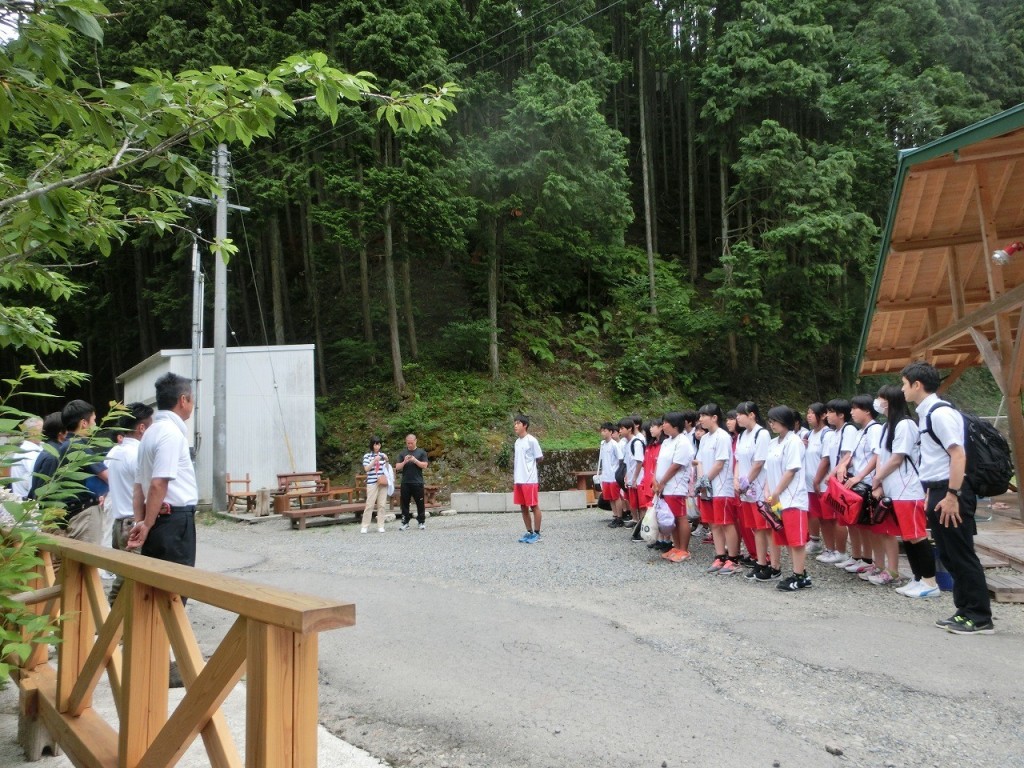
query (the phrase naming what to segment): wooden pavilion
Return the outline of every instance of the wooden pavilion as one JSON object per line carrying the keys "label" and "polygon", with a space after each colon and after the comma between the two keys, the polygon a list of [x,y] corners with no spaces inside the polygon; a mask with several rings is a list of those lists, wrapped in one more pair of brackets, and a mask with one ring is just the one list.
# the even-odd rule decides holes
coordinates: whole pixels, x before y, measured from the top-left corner
{"label": "wooden pavilion", "polygon": [[[1022,410],[1022,375],[1024,371],[1024,248],[1015,254],[1013,244],[1024,240],[1024,108],[1023,104],[916,149],[900,151],[894,187],[855,368],[862,375],[899,372],[911,360],[925,359],[937,367],[951,371],[942,388],[948,387],[970,366],[987,365],[1005,397],[1017,478],[1024,479],[1024,414]],[[1024,494],[1020,494],[1021,518],[1024,522]]]}

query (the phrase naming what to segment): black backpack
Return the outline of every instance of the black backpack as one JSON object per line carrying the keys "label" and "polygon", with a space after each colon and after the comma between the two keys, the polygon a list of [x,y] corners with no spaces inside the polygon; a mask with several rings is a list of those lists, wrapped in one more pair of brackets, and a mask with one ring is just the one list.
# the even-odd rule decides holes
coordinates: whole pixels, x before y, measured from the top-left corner
{"label": "black backpack", "polygon": [[[1010,447],[1003,435],[990,423],[972,414],[959,411],[964,421],[966,465],[965,476],[977,496],[992,497],[1006,492],[1014,472]],[[926,418],[925,430],[938,445],[946,450],[931,428],[931,417],[935,409],[941,407],[953,407],[949,402],[939,401],[929,412]]]}

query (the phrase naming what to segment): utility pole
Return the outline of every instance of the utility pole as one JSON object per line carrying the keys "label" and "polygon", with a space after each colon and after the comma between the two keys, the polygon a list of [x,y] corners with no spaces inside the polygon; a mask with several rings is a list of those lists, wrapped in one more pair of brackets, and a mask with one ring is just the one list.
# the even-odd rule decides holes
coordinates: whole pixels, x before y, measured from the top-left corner
{"label": "utility pole", "polygon": [[203,310],[205,281],[201,266],[201,261],[198,240],[201,230],[193,235],[193,251],[192,258],[193,280],[192,335],[192,387],[194,407],[192,418],[193,422],[194,437],[192,453],[192,459],[194,463],[200,450],[201,436],[199,425],[200,404],[201,361],[203,338]]}
{"label": "utility pole", "polygon": [[[224,511],[226,507],[226,378],[227,306],[227,267],[223,257],[219,256],[215,259],[214,302],[214,385],[213,408],[212,500],[215,511]],[[214,157],[213,174],[221,191],[213,200],[188,196],[188,200],[199,205],[215,205],[215,242],[222,243],[228,238],[227,219],[228,208],[248,213],[250,208],[226,202],[229,179],[228,153],[226,144],[220,144]],[[198,274],[193,291],[193,396],[197,397],[199,382],[199,362],[202,352],[202,314],[203,308],[202,275]],[[198,251],[195,247],[193,269],[201,274]],[[194,461],[199,450],[198,433],[192,457]],[[198,419],[198,405],[193,418]]]}
{"label": "utility pole", "polygon": [[[214,375],[213,450],[212,456],[213,478],[213,502],[215,511],[226,511],[226,354],[227,332],[227,267],[222,254],[215,257],[214,343]],[[227,238],[228,153],[226,144],[221,143],[217,149],[215,174],[221,192],[216,197],[216,229],[215,234],[216,242],[223,243]]]}

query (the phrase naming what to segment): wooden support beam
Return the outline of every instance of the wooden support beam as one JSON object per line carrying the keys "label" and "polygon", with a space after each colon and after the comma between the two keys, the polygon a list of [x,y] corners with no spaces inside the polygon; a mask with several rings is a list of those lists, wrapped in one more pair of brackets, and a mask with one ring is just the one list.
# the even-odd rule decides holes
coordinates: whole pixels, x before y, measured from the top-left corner
{"label": "wooden support beam", "polygon": [[[911,240],[895,241],[890,242],[890,253],[898,254],[907,252],[937,250],[957,246],[976,245],[982,242],[981,232],[956,233],[939,237],[931,237]],[[1024,238],[1024,228],[1005,229],[1001,234],[1008,240]]]}
{"label": "wooden support beam", "polygon": [[[63,587],[61,609],[64,618],[60,630],[62,640],[58,647],[58,672],[56,684],[57,710],[63,713],[69,710],[72,690],[86,663],[94,638],[95,626],[86,593],[85,582],[85,568],[77,561],[65,557],[61,565],[60,575]],[[86,705],[91,705],[91,697]]]}
{"label": "wooden support beam", "polygon": [[317,656],[317,635],[300,635],[272,626],[250,622],[248,635],[247,684],[246,768],[317,768],[317,749],[318,700],[316,660]]}
{"label": "wooden support beam", "polygon": [[[138,764],[138,768],[168,768],[175,765],[191,745],[200,731],[208,725],[245,671],[246,659],[246,620],[240,617],[229,631],[206,667],[193,680],[186,694]],[[239,757],[235,749],[234,760],[240,765]],[[216,765],[211,759],[211,765]]]}
{"label": "wooden support beam", "polygon": [[987,336],[976,328],[971,328],[967,331],[971,336],[986,365],[990,370],[1003,395],[1005,396],[1004,384],[1002,374],[1002,364],[996,351],[988,340]]}
{"label": "wooden support beam", "polygon": [[[204,660],[180,598],[175,595],[168,595],[168,599],[159,605],[182,680],[191,694],[200,675],[211,665],[227,664],[226,660],[231,658],[221,649],[230,649],[229,640],[238,646],[242,661],[237,674],[226,686],[225,698],[244,671],[246,633],[244,617],[238,617],[207,665]],[[241,768],[242,764],[240,754],[228,727],[226,719],[219,706],[206,723],[198,723],[211,768]]]}
{"label": "wooden support beam", "polygon": [[108,663],[115,652],[122,636],[123,624],[124,602],[118,601],[116,610],[110,612],[103,624],[81,673],[71,693],[67,713],[72,716],[78,716],[90,706],[91,696]]}
{"label": "wooden support beam", "polygon": [[943,346],[967,333],[971,330],[994,320],[999,314],[1008,312],[1024,304],[1024,282],[979,309],[963,315],[951,325],[941,331],[926,338],[914,344],[912,348],[918,356],[926,351]]}
{"label": "wooden support beam", "polygon": [[[916,310],[928,310],[948,305],[950,300],[948,296],[940,296],[938,297],[912,297],[904,299],[896,299],[877,302],[875,309],[875,313],[895,313]],[[964,305],[973,306],[989,302],[989,295],[987,291],[974,290],[963,294]]]}
{"label": "wooden support beam", "polygon": [[167,720],[169,669],[169,644],[163,628],[157,604],[160,592],[155,587],[126,580],[118,597],[125,595],[124,641],[123,650],[124,665],[123,696],[119,734],[119,768],[135,768],[146,752]]}
{"label": "wooden support beam", "polygon": [[962,361],[960,361],[942,381],[939,387],[939,393],[945,393],[962,375],[968,368],[978,364],[979,360],[978,355],[966,355]]}
{"label": "wooden support beam", "polygon": [[1019,390],[1006,395],[1006,403],[1014,465],[1017,479],[1018,492],[1019,518],[1024,522],[1024,490],[1021,485],[1024,474],[1024,411],[1022,411],[1022,398]]}

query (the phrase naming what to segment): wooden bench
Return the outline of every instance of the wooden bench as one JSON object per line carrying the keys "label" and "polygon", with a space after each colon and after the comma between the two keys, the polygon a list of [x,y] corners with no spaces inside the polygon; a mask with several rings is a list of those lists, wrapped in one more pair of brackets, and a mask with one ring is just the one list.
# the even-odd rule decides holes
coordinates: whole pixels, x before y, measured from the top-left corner
{"label": "wooden bench", "polygon": [[281,473],[277,475],[278,487],[273,496],[274,512],[280,513],[295,506],[300,498],[307,495],[325,493],[330,491],[330,480],[323,477],[322,473],[318,471],[311,472]]}
{"label": "wooden bench", "polygon": [[333,501],[327,501],[308,504],[302,507],[286,509],[280,512],[282,516],[290,520],[292,529],[305,530],[308,518],[323,518],[335,522],[341,522],[340,515],[354,513],[358,519],[365,507],[365,502],[359,502],[337,503]]}

